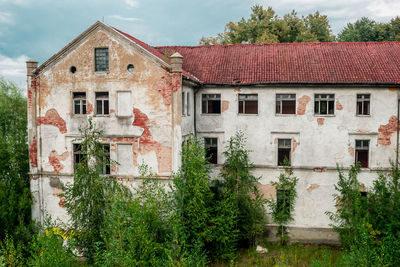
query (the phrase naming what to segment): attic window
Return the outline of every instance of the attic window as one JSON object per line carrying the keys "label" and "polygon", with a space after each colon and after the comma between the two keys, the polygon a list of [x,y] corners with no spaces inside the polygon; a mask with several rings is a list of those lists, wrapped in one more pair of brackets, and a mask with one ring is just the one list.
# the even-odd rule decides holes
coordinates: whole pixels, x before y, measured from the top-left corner
{"label": "attic window", "polygon": [[108,48],[95,48],[95,70],[96,72],[107,71],[109,70],[109,63],[108,52]]}
{"label": "attic window", "polygon": [[73,75],[76,71],[76,67],[75,66],[71,66],[70,69],[70,71]]}
{"label": "attic window", "polygon": [[132,64],[128,64],[127,67],[127,71],[132,73],[134,70],[134,65]]}

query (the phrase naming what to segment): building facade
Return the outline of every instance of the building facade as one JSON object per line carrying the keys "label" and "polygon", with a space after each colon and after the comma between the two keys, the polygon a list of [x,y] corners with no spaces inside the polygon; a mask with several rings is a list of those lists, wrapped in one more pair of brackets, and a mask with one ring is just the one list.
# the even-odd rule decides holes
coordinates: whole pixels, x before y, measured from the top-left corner
{"label": "building facade", "polygon": [[42,222],[46,213],[67,221],[67,216],[60,196],[62,184],[73,181],[74,163],[79,162],[79,127],[86,125],[89,115],[104,132],[104,148],[111,158],[120,164],[103,169],[105,174],[109,174],[129,185],[140,183],[138,166],[144,162],[162,179],[168,181],[172,173],[179,169],[181,143],[191,132],[204,139],[215,175],[224,161],[223,151],[228,139],[240,130],[245,133],[251,161],[255,164],[254,174],[261,177],[259,187],[265,198],[276,198],[276,192],[272,184],[283,170],[282,164],[284,157],[289,159],[295,175],[299,178],[294,220],[290,228],[293,240],[335,243],[339,238],[331,229],[326,211],[334,211],[334,184],[338,183],[337,164],[345,169],[357,161],[361,162],[360,180],[366,187],[371,186],[378,170],[389,170],[391,161],[396,159],[398,96],[400,81],[400,42],[364,43],[246,44],[240,45],[152,47],[131,36],[105,24],[97,22],[38,68],[35,61],[27,61],[28,83],[28,125],[31,174],[31,189],[35,198],[33,209],[34,218]]}

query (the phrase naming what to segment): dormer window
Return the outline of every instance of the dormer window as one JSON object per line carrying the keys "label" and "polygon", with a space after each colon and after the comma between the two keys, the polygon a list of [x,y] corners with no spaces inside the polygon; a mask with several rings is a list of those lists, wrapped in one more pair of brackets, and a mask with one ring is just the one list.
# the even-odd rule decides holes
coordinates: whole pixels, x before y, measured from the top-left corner
{"label": "dormer window", "polygon": [[109,70],[109,69],[108,48],[95,48],[95,71],[98,72],[105,72]]}

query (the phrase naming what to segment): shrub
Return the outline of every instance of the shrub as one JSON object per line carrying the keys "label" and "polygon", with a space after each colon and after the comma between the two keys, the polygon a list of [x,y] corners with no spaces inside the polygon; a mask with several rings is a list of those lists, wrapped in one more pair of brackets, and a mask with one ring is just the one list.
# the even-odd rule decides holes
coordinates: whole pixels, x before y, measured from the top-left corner
{"label": "shrub", "polygon": [[289,239],[286,225],[293,220],[293,213],[295,202],[296,196],[297,198],[296,186],[298,179],[293,176],[293,173],[287,160],[285,158],[284,165],[284,172],[280,174],[278,178],[278,182],[271,183],[274,185],[277,192],[277,199],[272,199],[267,202],[270,208],[273,221],[278,224],[277,235],[280,239],[281,244],[286,244]]}
{"label": "shrub", "polygon": [[0,242],[0,264],[3,260],[3,265],[12,267],[25,265],[25,260],[22,249],[24,248],[20,242],[15,242],[12,236],[6,235],[6,236],[2,242]]}

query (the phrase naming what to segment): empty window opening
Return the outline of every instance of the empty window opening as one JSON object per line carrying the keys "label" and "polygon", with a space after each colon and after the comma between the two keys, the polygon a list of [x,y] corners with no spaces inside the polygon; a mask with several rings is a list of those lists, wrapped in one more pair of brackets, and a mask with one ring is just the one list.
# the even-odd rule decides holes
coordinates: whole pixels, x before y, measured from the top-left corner
{"label": "empty window opening", "polygon": [[217,158],[218,152],[218,139],[216,138],[204,138],[205,143],[206,157],[209,161],[209,163],[213,164],[217,164],[218,162]]}
{"label": "empty window opening", "polygon": [[73,114],[79,115],[80,114],[86,114],[86,93],[84,92],[73,92]]}
{"label": "empty window opening", "polygon": [[334,103],[335,99],[334,94],[315,94],[315,105],[314,110],[316,115],[333,115],[334,113]]}
{"label": "empty window opening", "polygon": [[127,71],[133,73],[134,69],[134,65],[132,64],[128,64],[127,67]]}
{"label": "empty window opening", "polygon": [[108,92],[97,92],[95,93],[96,99],[96,115],[109,115],[109,96]]}
{"label": "empty window opening", "polygon": [[110,174],[110,145],[108,144],[102,144],[102,158],[99,158],[98,161],[98,165],[100,173],[106,175]]}
{"label": "empty window opening", "polygon": [[95,71],[108,71],[109,69],[109,60],[108,56],[109,56],[108,52],[108,48],[95,48]]}
{"label": "empty window opening", "polygon": [[182,92],[182,116],[185,116],[185,106],[186,108],[185,102],[186,98],[185,97],[185,92]]}
{"label": "empty window opening", "polygon": [[276,191],[277,207],[278,211],[283,214],[288,215],[290,214],[290,206],[288,200],[289,197],[288,196],[289,191],[287,190],[278,190]]}
{"label": "empty window opening", "polygon": [[221,95],[219,94],[203,94],[202,97],[202,113],[207,114],[220,114],[221,112]]}
{"label": "empty window opening", "polygon": [[76,71],[76,67],[75,66],[71,66],[70,68],[70,72],[74,74]]}
{"label": "empty window opening", "polygon": [[296,114],[296,95],[294,94],[277,94],[276,97],[276,114]]}
{"label": "empty window opening", "polygon": [[357,94],[357,115],[370,115],[370,95],[368,94]]}
{"label": "empty window opening", "polygon": [[278,166],[285,166],[285,161],[287,161],[290,165],[291,161],[291,139],[278,139]]}
{"label": "empty window opening", "polygon": [[362,168],[368,168],[369,166],[369,140],[356,140],[355,162],[360,162]]}
{"label": "empty window opening", "polygon": [[186,100],[187,108],[187,116],[190,116],[190,92],[188,92],[186,93],[187,97],[187,102]]}
{"label": "empty window opening", "polygon": [[84,160],[85,154],[82,150],[82,145],[80,144],[73,144],[73,149],[74,169],[76,172],[78,165],[78,164],[82,163],[85,159]]}
{"label": "empty window opening", "polygon": [[239,102],[238,101],[239,105],[238,112],[240,114],[258,114],[258,95],[256,94],[239,94],[238,98]]}

